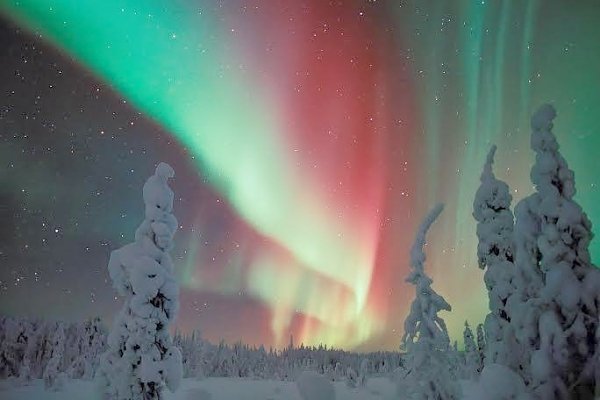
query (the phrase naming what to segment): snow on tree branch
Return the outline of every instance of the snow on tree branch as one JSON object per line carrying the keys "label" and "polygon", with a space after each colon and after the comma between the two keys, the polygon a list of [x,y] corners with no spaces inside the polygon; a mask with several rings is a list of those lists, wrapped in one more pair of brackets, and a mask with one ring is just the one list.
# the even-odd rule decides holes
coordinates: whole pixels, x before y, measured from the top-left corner
{"label": "snow on tree branch", "polygon": [[406,281],[413,283],[416,278],[416,274],[424,271],[424,264],[426,257],[423,249],[426,243],[426,234],[429,229],[443,210],[443,204],[438,204],[432,209],[422,222],[418,230],[412,247],[410,253],[411,261],[410,259],[410,264],[413,268],[413,274],[409,275]]}

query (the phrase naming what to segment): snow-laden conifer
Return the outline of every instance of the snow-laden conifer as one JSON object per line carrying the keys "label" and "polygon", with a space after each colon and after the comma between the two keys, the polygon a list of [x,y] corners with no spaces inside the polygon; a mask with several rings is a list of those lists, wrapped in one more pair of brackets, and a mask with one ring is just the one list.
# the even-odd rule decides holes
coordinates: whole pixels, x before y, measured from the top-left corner
{"label": "snow-laden conifer", "polygon": [[406,376],[398,381],[398,395],[412,399],[452,399],[457,398],[456,387],[456,374],[452,365],[450,353],[452,351],[445,322],[438,314],[441,311],[451,311],[451,307],[444,298],[435,292],[431,286],[433,280],[424,272],[425,254],[423,248],[426,243],[426,236],[427,232],[444,207],[440,204],[433,208],[423,221],[418,230],[411,251],[411,271],[406,280],[416,286],[416,295],[404,324],[404,333],[402,339],[402,347],[407,351],[406,366]]}
{"label": "snow-laden conifer", "polygon": [[478,372],[481,372],[483,368],[485,358],[485,354],[487,346],[487,343],[485,339],[485,333],[483,325],[481,323],[477,325],[476,332],[477,345],[478,355]]}
{"label": "snow-laden conifer", "polygon": [[559,151],[559,146],[552,130],[556,112],[552,106],[544,105],[535,112],[531,119],[531,146],[537,156],[531,171],[531,179],[537,191],[517,204],[515,236],[517,245],[517,264],[519,272],[519,310],[515,311],[517,339],[523,344],[524,375],[537,397],[545,399],[592,398],[598,368],[599,342],[593,339],[598,329],[599,317],[600,271],[591,264],[588,248],[592,236],[591,223],[581,208],[574,200],[575,190],[574,174]]}
{"label": "snow-laden conifer", "polygon": [[411,271],[406,281],[416,286],[416,296],[411,305],[411,310],[404,323],[404,333],[402,339],[403,346],[408,350],[415,343],[423,341],[429,342],[435,347],[444,349],[449,346],[449,338],[445,322],[442,318],[437,315],[439,311],[451,311],[451,307],[442,296],[438,295],[431,287],[432,281],[423,269],[426,257],[423,248],[426,243],[426,233],[443,209],[441,204],[432,209],[420,226],[410,253],[411,257]]}
{"label": "snow-laden conifer", "polygon": [[108,351],[103,355],[101,369],[100,380],[108,397],[115,400],[160,400],[165,386],[172,390],[176,389],[181,379],[182,371],[180,350],[173,346],[168,330],[169,324],[173,321],[178,304],[178,288],[173,275],[173,264],[168,252],[173,246],[173,238],[178,223],[172,212],[174,196],[166,181],[175,175],[169,164],[159,163],[154,175],[147,180],[143,188],[143,197],[145,205],[145,219],[135,233],[135,241],[111,253],[108,268],[114,286],[120,295],[125,297],[125,304],[117,317],[108,339]]}
{"label": "snow-laden conifer", "polygon": [[366,359],[362,359],[359,370],[359,378],[358,380],[359,386],[366,386],[367,381],[370,373],[370,365],[369,360],[365,358]]}
{"label": "snow-laden conifer", "polygon": [[463,376],[468,379],[473,379],[478,376],[479,368],[479,353],[476,345],[474,336],[472,331],[467,321],[465,321],[465,327],[463,333],[465,359],[464,372]]}
{"label": "snow-laden conifer", "polygon": [[486,316],[485,323],[486,346],[485,363],[498,363],[517,370],[519,362],[516,356],[519,352],[515,342],[509,307],[515,301],[510,299],[516,292],[516,280],[514,262],[514,217],[510,208],[512,200],[508,185],[495,177],[493,170],[494,156],[497,148],[493,145],[488,154],[480,180],[480,185],[476,193],[473,205],[473,215],[478,223],[477,228],[478,246],[477,250],[479,267],[485,269],[484,280],[488,293],[490,313]]}
{"label": "snow-laden conifer", "polygon": [[64,374],[61,370],[61,365],[64,358],[64,354],[66,343],[66,337],[64,324],[61,322],[55,323],[55,328],[52,334],[51,344],[52,344],[50,359],[44,370],[43,375],[44,385],[46,389],[55,390],[61,390],[64,384],[65,378]]}

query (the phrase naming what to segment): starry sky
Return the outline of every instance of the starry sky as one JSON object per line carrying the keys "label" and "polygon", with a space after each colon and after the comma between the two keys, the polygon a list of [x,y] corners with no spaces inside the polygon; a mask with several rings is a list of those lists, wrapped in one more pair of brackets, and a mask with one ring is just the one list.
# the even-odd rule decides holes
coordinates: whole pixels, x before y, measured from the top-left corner
{"label": "starry sky", "polygon": [[[174,166],[175,213],[180,223],[173,255],[181,288],[181,306],[176,326],[186,332],[199,328],[208,339],[283,346],[293,333],[296,342],[363,350],[397,349],[414,289],[403,281],[409,271],[408,252],[421,217],[438,201],[447,206],[428,236],[426,271],[434,278],[434,288],[450,302],[454,312],[444,315],[452,337],[459,338],[464,321],[481,322],[488,306],[481,271],[477,268],[475,224],[470,211],[485,156],[492,144],[498,145],[495,172],[508,182],[517,201],[531,192],[528,116],[540,103],[551,102],[559,110],[554,129],[570,167],[576,172],[577,198],[595,225],[600,226],[598,149],[600,145],[600,3],[596,1],[379,1],[122,0],[86,1],[52,0],[4,0],[0,6],[0,313],[76,320],[98,315],[110,322],[123,302],[112,289],[106,268],[110,251],[130,242],[143,216],[142,185],[160,160]],[[596,263],[600,258],[600,240],[595,239],[590,250]]]}

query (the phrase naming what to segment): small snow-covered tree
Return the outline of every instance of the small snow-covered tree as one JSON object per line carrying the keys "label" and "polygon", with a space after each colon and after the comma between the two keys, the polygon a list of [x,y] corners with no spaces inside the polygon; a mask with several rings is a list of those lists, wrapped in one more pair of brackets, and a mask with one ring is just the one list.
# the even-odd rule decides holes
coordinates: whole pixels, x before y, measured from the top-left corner
{"label": "small snow-covered tree", "polygon": [[37,349],[39,346],[38,321],[23,321],[21,322],[25,329],[22,334],[22,337],[26,342],[20,369],[19,374],[19,379],[22,384],[28,384],[32,379],[36,377],[33,364],[36,361],[34,360]]}
{"label": "small snow-covered tree", "polygon": [[336,362],[334,368],[334,381],[342,380],[344,376],[344,373],[342,365],[340,362]]}
{"label": "small snow-covered tree", "polygon": [[543,399],[592,398],[600,365],[598,361],[600,343],[594,339],[599,326],[600,284],[600,271],[592,265],[588,248],[592,236],[591,223],[581,208],[574,200],[575,190],[574,174],[560,153],[558,144],[552,130],[556,112],[551,105],[542,105],[531,118],[531,146],[537,156],[531,171],[531,179],[535,186],[536,191],[521,201],[516,208],[515,236],[517,247],[518,286],[519,300],[513,310],[516,324],[516,337],[522,345],[522,373],[536,395]]}
{"label": "small snow-covered tree", "polygon": [[456,378],[454,368],[451,364],[451,350],[448,332],[444,320],[437,314],[441,311],[451,311],[451,307],[444,298],[435,292],[431,286],[433,280],[424,272],[425,255],[423,248],[426,242],[426,233],[442,211],[443,207],[440,203],[431,210],[418,229],[415,240],[410,252],[412,269],[406,280],[416,286],[416,295],[411,305],[410,312],[404,323],[404,333],[402,339],[402,348],[407,351],[406,367],[407,371],[406,376],[398,382],[398,394],[413,399],[456,399],[457,395],[455,384]]}
{"label": "small snow-covered tree", "polygon": [[0,333],[0,378],[15,377],[19,376],[26,345],[25,335],[27,328],[23,321],[10,317],[5,317],[2,322],[2,330]]}
{"label": "small snow-covered tree", "polygon": [[169,324],[173,321],[178,304],[178,288],[173,275],[173,263],[168,253],[173,245],[172,239],[177,228],[177,220],[172,214],[174,194],[166,182],[175,175],[173,170],[167,163],[160,163],[155,172],[144,184],[143,195],[145,206],[145,219],[135,233],[135,241],[111,253],[108,268],[114,287],[125,299],[125,304],[117,317],[108,339],[108,350],[102,357],[100,381],[107,396],[115,400],[160,400],[165,384],[171,391],[176,389],[182,376],[181,354],[178,348],[173,346],[168,329]]}
{"label": "small snow-covered tree", "polygon": [[359,377],[358,382],[359,386],[365,386],[367,382],[369,376],[370,370],[370,363],[368,359],[364,358],[361,362],[359,372]]}
{"label": "small snow-covered tree", "polygon": [[347,386],[351,388],[355,388],[358,386],[359,382],[359,377],[357,372],[353,368],[349,366],[346,370],[346,382]]}
{"label": "small snow-covered tree", "polygon": [[478,372],[480,372],[483,368],[485,357],[485,353],[487,345],[485,338],[485,334],[483,324],[477,324],[476,333],[477,342],[478,358]]}
{"label": "small snow-covered tree", "polygon": [[97,317],[92,319],[87,320],[82,324],[77,324],[77,330],[78,338],[72,342],[77,342],[79,353],[73,357],[73,361],[67,366],[67,375],[72,378],[77,379],[92,379],[98,366],[98,362],[101,354],[105,351],[105,340],[106,334],[100,318]]}
{"label": "small snow-covered tree", "polygon": [[467,321],[465,321],[465,327],[463,333],[464,346],[465,356],[465,360],[464,377],[468,379],[473,379],[478,375],[479,363],[479,355],[478,351],[472,331]]}
{"label": "small snow-covered tree", "polygon": [[55,324],[54,322],[42,320],[36,323],[36,337],[37,337],[35,346],[30,353],[31,365],[31,369],[35,378],[42,378],[44,370],[52,355],[53,344],[52,343],[52,337],[55,330]]}
{"label": "small snow-covered tree", "polygon": [[[40,349],[41,340],[40,329],[40,320],[21,321],[25,328],[23,334],[26,344],[21,365],[20,378],[25,383],[35,378],[41,377],[42,373],[42,366],[37,364],[36,356]],[[36,373],[40,370],[39,374]]]}
{"label": "small snow-covered tree", "polygon": [[94,376],[99,366],[100,355],[105,352],[106,344],[107,330],[103,322],[98,316],[89,320],[85,324],[86,354],[85,358],[86,360],[86,367],[82,376],[83,379],[92,379]]}
{"label": "small snow-covered tree", "polygon": [[63,361],[66,343],[66,337],[64,324],[61,321],[55,324],[55,330],[52,335],[52,344],[51,357],[45,368],[43,375],[45,389],[60,390],[64,384],[64,375],[61,371],[61,363]]}
{"label": "small snow-covered tree", "polygon": [[78,370],[79,363],[78,361],[85,352],[84,327],[84,323],[72,323],[65,326],[66,340],[62,365],[62,370],[65,370],[68,377],[77,379],[81,377]]}
{"label": "small snow-covered tree", "polygon": [[32,375],[31,366],[31,362],[29,358],[25,357],[23,361],[23,365],[22,365],[20,373],[19,378],[22,384],[26,385],[30,383],[33,377]]}

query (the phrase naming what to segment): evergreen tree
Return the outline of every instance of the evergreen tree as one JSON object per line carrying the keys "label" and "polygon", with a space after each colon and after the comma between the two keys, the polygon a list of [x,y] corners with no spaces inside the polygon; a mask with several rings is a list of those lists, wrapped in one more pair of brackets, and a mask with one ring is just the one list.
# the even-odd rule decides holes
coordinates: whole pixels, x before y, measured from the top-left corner
{"label": "evergreen tree", "polygon": [[36,350],[32,352],[33,356],[31,357],[32,361],[32,367],[33,375],[37,378],[42,378],[44,370],[52,355],[53,344],[52,343],[52,336],[55,329],[55,323],[48,321],[40,321],[37,325],[37,343]]}
{"label": "evergreen tree", "polygon": [[24,327],[22,338],[26,342],[19,375],[23,383],[26,383],[33,379],[38,377],[35,373],[39,366],[34,365],[37,351],[38,351],[40,343],[40,337],[38,327],[40,321],[25,321],[21,320],[20,324]]}
{"label": "evergreen tree", "polygon": [[114,287],[126,300],[116,320],[108,339],[109,350],[103,355],[100,379],[109,398],[116,400],[161,400],[164,385],[172,390],[176,389],[181,378],[181,353],[172,343],[168,329],[175,316],[178,303],[178,288],[173,275],[173,264],[168,252],[172,247],[172,239],[177,228],[177,221],[172,212],[174,196],[166,181],[175,175],[169,164],[159,163],[154,175],[147,180],[143,188],[143,197],[145,205],[145,219],[135,233],[135,241],[111,253],[108,268]]}
{"label": "evergreen tree", "polygon": [[52,335],[52,344],[51,357],[44,370],[43,377],[45,389],[60,390],[64,384],[64,377],[61,371],[61,366],[64,356],[66,341],[66,337],[64,324],[60,322],[55,324],[55,329]]}
{"label": "evergreen tree", "polygon": [[3,329],[0,333],[0,378],[15,377],[19,376],[21,366],[26,345],[24,340],[25,326],[22,321],[9,317],[5,317],[2,322]]}
{"label": "evergreen tree", "polygon": [[93,378],[98,367],[99,357],[105,350],[106,331],[99,317],[97,317],[85,321],[81,324],[77,324],[75,332],[78,336],[69,341],[77,344],[78,353],[72,357],[73,361],[65,365],[69,366],[66,368],[68,376],[75,379],[83,379],[88,380]]}
{"label": "evergreen tree", "polygon": [[516,222],[517,264],[519,272],[519,294],[518,311],[512,312],[517,318],[517,338],[524,348],[522,362],[524,376],[537,396],[542,399],[592,398],[597,379],[599,343],[595,338],[600,323],[598,309],[600,301],[600,271],[592,265],[588,249],[592,237],[591,223],[581,208],[574,200],[575,190],[574,174],[559,151],[559,146],[552,131],[556,111],[551,105],[543,105],[531,118],[531,146],[537,156],[531,171],[531,178],[537,191],[523,200],[516,207]]}
{"label": "evergreen tree", "polygon": [[476,330],[477,343],[478,357],[478,372],[481,372],[483,368],[485,357],[485,353],[487,345],[485,338],[485,336],[483,324],[478,324]]}
{"label": "evergreen tree", "polygon": [[479,267],[485,269],[484,280],[488,292],[490,313],[485,318],[485,331],[487,346],[485,357],[485,364],[498,363],[517,370],[519,362],[516,356],[519,352],[517,347],[511,320],[510,304],[514,302],[509,300],[515,293],[516,282],[514,260],[514,217],[510,208],[512,199],[508,185],[495,177],[492,169],[496,147],[492,146],[488,154],[480,179],[481,183],[476,193],[473,205],[473,215],[477,222],[478,249],[477,250]]}
{"label": "evergreen tree", "polygon": [[404,323],[404,333],[402,339],[402,348],[407,350],[407,373],[403,380],[399,381],[398,389],[399,395],[406,395],[412,399],[457,399],[457,390],[455,386],[456,375],[450,363],[451,358],[450,354],[451,350],[449,338],[445,322],[438,314],[441,311],[451,311],[451,307],[444,298],[435,292],[431,286],[432,280],[427,275],[424,270],[425,255],[423,249],[426,242],[426,233],[443,209],[443,205],[437,205],[426,217],[419,228],[411,252],[411,272],[406,280],[416,286],[416,296],[411,305],[410,312]]}
{"label": "evergreen tree", "polygon": [[359,382],[359,386],[365,386],[369,375],[370,373],[370,363],[368,359],[364,357],[361,362],[360,367]]}
{"label": "evergreen tree", "polygon": [[349,366],[346,370],[346,385],[351,388],[355,388],[358,386],[359,382],[359,377],[357,373],[353,368]]}
{"label": "evergreen tree", "polygon": [[465,369],[464,376],[468,379],[472,379],[478,376],[479,368],[479,354],[472,331],[467,321],[465,321],[465,327],[463,333],[464,346],[465,354]]}

